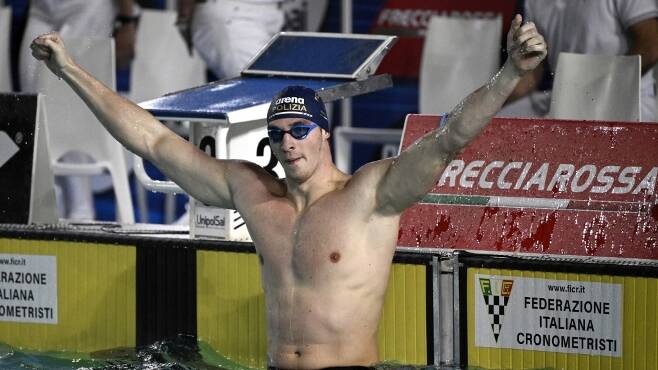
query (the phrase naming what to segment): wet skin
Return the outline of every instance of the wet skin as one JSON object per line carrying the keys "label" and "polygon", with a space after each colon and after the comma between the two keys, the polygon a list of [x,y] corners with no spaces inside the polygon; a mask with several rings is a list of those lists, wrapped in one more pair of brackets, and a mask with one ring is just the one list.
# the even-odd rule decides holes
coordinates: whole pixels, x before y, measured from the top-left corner
{"label": "wet skin", "polygon": [[[333,163],[328,143],[329,133],[316,128],[304,140],[296,140],[286,133],[281,142],[270,145],[286,173],[286,180],[278,180],[256,164],[238,160],[218,160],[209,156],[168,129],[149,113],[109,89],[77,65],[67,52],[59,35],[51,33],[40,36],[31,44],[34,57],[43,61],[52,72],[63,79],[85,102],[108,131],[130,151],[150,161],[198,201],[222,208],[237,209],[245,220],[261,261],[268,323],[268,365],[283,368],[316,368],[334,366],[371,365],[379,361],[375,339],[396,240],[400,214],[430,190],[445,167],[455,155],[480,133],[511,93],[523,74],[535,68],[546,55],[546,45],[532,23],[522,24],[521,15],[514,18],[507,39],[507,48],[510,56],[497,74],[486,84],[469,95],[447,115],[445,127],[431,131],[396,157],[366,164],[351,177],[339,171]],[[299,120],[283,119],[269,123],[286,131]]]}
{"label": "wet skin", "polygon": [[[280,144],[271,143],[272,149],[286,171],[286,181],[274,181],[273,192],[241,198],[236,204],[246,223],[262,262],[262,280],[266,298],[270,365],[286,368],[313,368],[329,366],[370,365],[378,361],[376,334],[397,236],[399,215],[383,216],[374,211],[374,187],[369,187],[367,182],[375,180],[377,168],[367,167],[350,177],[327,165],[328,145],[325,133],[317,128],[305,139],[297,140],[286,134]],[[316,187],[321,182],[321,188],[308,197],[294,191],[299,187]],[[281,119],[270,124],[285,129],[300,119]]]}

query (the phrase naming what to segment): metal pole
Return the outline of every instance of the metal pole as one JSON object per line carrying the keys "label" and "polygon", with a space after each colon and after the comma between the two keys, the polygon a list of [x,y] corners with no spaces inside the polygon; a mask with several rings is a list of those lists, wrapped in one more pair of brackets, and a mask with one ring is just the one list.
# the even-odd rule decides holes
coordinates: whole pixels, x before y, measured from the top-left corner
{"label": "metal pole", "polygon": [[[460,297],[460,283],[459,279],[460,273],[459,258],[459,254],[453,253],[452,261],[453,275],[452,273],[453,293],[453,351],[453,364],[460,367],[465,359],[461,359],[461,338],[463,334],[460,325],[460,299],[465,299],[466,297]],[[462,329],[466,331],[466,328]]]}
{"label": "metal pole", "polygon": [[431,324],[433,328],[433,338],[430,338],[434,341],[433,350],[434,348],[433,355],[434,358],[433,365],[439,366],[441,362],[441,328],[440,321],[442,312],[441,307],[441,301],[440,296],[441,292],[440,281],[440,268],[438,256],[432,256],[431,266],[432,272],[432,293],[433,321]]}
{"label": "metal pole", "polygon": [[[352,12],[353,8],[353,4],[352,0],[342,0],[341,7],[341,33],[352,33],[353,25],[353,16]],[[341,125],[347,127],[352,127],[352,108],[351,99],[345,99],[341,101]]]}

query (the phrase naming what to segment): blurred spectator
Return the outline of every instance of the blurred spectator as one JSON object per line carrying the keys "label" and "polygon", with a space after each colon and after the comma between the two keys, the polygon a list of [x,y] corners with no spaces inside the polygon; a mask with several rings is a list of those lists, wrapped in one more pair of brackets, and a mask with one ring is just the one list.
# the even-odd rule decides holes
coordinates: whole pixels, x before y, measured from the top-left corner
{"label": "blurred spectator", "polygon": [[178,0],[178,19],[176,23],[191,53],[193,48],[197,50],[215,76],[221,79],[232,78],[238,76],[243,68],[256,53],[278,32],[283,28],[284,16],[281,6],[281,1],[271,0]]}
{"label": "blurred spectator", "polygon": [[525,0],[524,11],[526,20],[535,22],[540,33],[544,35],[549,51],[548,58],[531,74],[526,75],[508,101],[507,105],[499,112],[498,116],[541,117],[548,113],[550,106],[550,91],[539,91],[543,78],[550,78],[557,65],[557,60],[560,52],[608,55],[641,55],[642,69],[641,92],[641,107],[642,121],[656,121],[656,85],[652,70],[658,60],[658,3],[654,0]]}
{"label": "blurred spectator", "polygon": [[88,37],[92,38],[115,37],[117,69],[127,69],[134,55],[134,43],[137,24],[139,19],[137,6],[133,0],[31,0],[30,5],[28,19],[21,47],[19,70],[21,90],[25,92],[35,92],[37,79],[37,63],[31,56],[29,46],[32,40],[41,34],[52,31],[57,31],[64,39]]}

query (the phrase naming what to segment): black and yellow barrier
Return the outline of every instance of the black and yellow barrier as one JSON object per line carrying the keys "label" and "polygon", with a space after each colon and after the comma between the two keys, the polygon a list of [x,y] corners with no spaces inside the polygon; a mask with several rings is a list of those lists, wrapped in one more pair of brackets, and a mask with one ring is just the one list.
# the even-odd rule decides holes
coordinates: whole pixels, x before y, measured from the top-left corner
{"label": "black and yellow barrier", "polygon": [[[0,243],[0,265],[0,276],[2,296],[0,307],[0,341],[19,347],[48,350],[61,350],[87,352],[108,348],[128,346],[134,347],[136,343],[136,263],[135,248],[121,245],[47,240],[26,240],[1,238]],[[31,276],[47,276],[47,281],[25,278]],[[40,262],[36,256],[48,256],[52,261]],[[55,267],[55,274],[47,274],[50,267]],[[39,315],[39,311],[45,311],[47,315]],[[5,263],[17,262],[10,267]],[[53,296],[57,299],[53,301],[48,298]]]}
{"label": "black and yellow barrier", "polygon": [[487,369],[521,369],[554,368],[595,370],[604,369],[658,369],[658,319],[658,267],[654,261],[609,260],[585,263],[583,259],[565,258],[561,261],[544,259],[537,257],[531,259],[505,256],[462,255],[457,258],[460,268],[460,301],[463,308],[462,327],[466,329],[461,344],[463,358],[468,366]]}
{"label": "black and yellow barrier", "polygon": [[[0,225],[0,278],[10,272],[29,271],[35,276],[43,275],[47,283],[44,289],[31,288],[26,284],[3,285],[0,303],[0,341],[15,347],[32,350],[51,351],[94,352],[120,347],[132,347],[145,345],[181,334],[193,335],[212,346],[214,350],[245,366],[260,368],[266,367],[266,333],[264,295],[261,287],[259,266],[253,245],[246,243],[225,242],[161,236],[127,235],[107,227],[90,231],[78,228],[44,228],[24,226]],[[397,254],[391,274],[379,334],[381,360],[420,365],[433,364],[434,358],[431,256],[412,254]],[[2,315],[4,306],[39,306],[52,307],[53,318],[36,322],[30,318]],[[24,292],[31,289],[33,301],[11,300],[12,292]],[[30,267],[19,265],[24,259]]]}
{"label": "black and yellow barrier", "polygon": [[[448,364],[488,369],[514,368],[643,369],[658,369],[658,310],[658,264],[654,261],[571,257],[474,254],[456,251],[446,256],[426,251],[395,254],[379,332],[379,347],[382,360],[405,364]],[[189,239],[185,236],[126,235],[111,229],[93,231],[0,225],[0,342],[28,350],[87,352],[146,345],[181,334],[191,335],[237,363],[254,368],[266,367],[266,338],[265,309],[259,266],[253,244]]]}
{"label": "black and yellow barrier", "polygon": [[[266,367],[266,333],[264,295],[261,285],[260,271],[256,255],[252,253],[229,252],[214,250],[199,250],[197,254],[197,304],[198,320],[197,333],[199,338],[208,343],[219,352],[243,364],[253,367]],[[410,258],[398,257],[403,262],[395,263],[390,276],[388,289],[379,330],[379,347],[382,360],[410,364],[422,365],[432,363],[430,356],[433,350],[428,351],[428,340],[431,336],[432,313],[431,300],[426,299],[430,276],[426,260],[420,257],[410,262]]]}

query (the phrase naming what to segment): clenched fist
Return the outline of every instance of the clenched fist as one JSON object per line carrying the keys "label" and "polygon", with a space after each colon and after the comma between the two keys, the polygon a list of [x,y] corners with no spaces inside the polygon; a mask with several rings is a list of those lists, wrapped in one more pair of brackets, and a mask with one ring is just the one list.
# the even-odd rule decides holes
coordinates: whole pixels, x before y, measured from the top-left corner
{"label": "clenched fist", "polygon": [[52,32],[38,36],[33,40],[30,46],[33,55],[37,60],[44,61],[47,67],[57,76],[61,76],[62,71],[66,66],[73,65],[74,63],[67,51],[61,38],[56,32]]}

